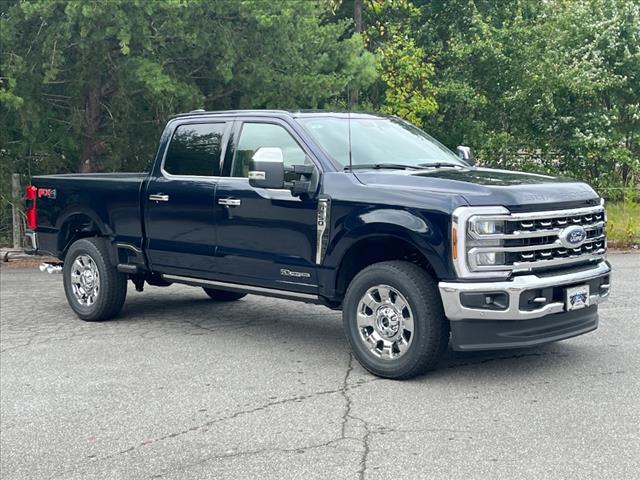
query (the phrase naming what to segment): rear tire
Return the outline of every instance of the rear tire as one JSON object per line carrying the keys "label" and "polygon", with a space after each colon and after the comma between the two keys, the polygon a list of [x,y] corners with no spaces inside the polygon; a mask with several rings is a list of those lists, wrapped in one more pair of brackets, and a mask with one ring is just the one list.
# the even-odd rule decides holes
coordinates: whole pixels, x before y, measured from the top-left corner
{"label": "rear tire", "polygon": [[127,285],[127,275],[117,271],[110,258],[106,240],[101,238],[84,238],[73,243],[66,254],[63,270],[63,280],[66,297],[70,306],[80,319],[87,321],[103,321],[114,317],[121,311],[126,297]]}
{"label": "rear tire", "polygon": [[246,296],[246,293],[235,292],[202,287],[203,289],[208,296],[214,301],[225,302],[235,301],[240,299]]}
{"label": "rear tire", "polygon": [[343,304],[343,323],[345,332],[354,356],[365,369],[380,377],[395,379],[407,379],[424,373],[434,368],[446,349],[449,337],[449,324],[444,313],[436,282],[425,270],[414,264],[402,261],[388,261],[369,266],[356,275],[348,287]]}

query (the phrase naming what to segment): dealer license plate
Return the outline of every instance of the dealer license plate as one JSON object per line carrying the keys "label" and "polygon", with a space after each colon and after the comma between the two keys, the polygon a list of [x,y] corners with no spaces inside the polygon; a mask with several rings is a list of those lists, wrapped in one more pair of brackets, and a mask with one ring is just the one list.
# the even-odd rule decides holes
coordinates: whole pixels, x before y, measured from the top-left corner
{"label": "dealer license plate", "polygon": [[565,300],[566,310],[569,311],[580,309],[589,306],[589,285],[583,285],[565,289]]}

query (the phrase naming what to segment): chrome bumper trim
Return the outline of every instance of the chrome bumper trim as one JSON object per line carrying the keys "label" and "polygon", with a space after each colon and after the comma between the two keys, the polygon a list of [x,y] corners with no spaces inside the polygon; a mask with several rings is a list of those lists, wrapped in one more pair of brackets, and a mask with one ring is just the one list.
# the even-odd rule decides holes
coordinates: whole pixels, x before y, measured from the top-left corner
{"label": "chrome bumper trim", "polygon": [[[564,311],[564,302],[549,303],[538,309],[527,311],[520,310],[519,306],[521,293],[527,290],[567,285],[583,282],[609,274],[611,269],[608,263],[603,261],[591,269],[577,272],[545,277],[534,275],[517,276],[508,281],[468,283],[440,282],[439,288],[446,316],[450,321],[461,320],[524,320],[537,318]],[[493,310],[472,308],[461,305],[460,296],[463,292],[477,293],[490,292],[505,292],[509,297],[509,307],[504,310]],[[610,289],[606,288],[602,294],[597,292],[590,295],[589,304],[594,305],[602,302],[608,298]]]}

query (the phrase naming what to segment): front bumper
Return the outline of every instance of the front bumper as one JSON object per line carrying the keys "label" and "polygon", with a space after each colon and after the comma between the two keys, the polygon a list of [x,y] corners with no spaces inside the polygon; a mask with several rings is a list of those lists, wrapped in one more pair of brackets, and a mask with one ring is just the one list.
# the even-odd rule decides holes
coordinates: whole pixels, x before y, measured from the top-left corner
{"label": "front bumper", "polygon": [[[612,270],[607,261],[602,261],[592,268],[554,275],[529,275],[517,276],[508,281],[467,283],[440,282],[439,287],[445,313],[448,319],[452,321],[473,319],[492,320],[525,320],[538,318],[565,311],[565,301],[560,301],[551,291],[547,301],[538,308],[523,308],[521,297],[531,291],[543,291],[550,289],[564,288],[594,282],[598,289],[591,288],[589,305],[596,305],[609,297],[609,283],[607,278]],[[508,305],[503,309],[494,309],[474,308],[464,305],[461,299],[461,295],[466,293],[489,294],[504,293],[508,298]]]}
{"label": "front bumper", "polygon": [[597,305],[578,310],[558,313],[539,318],[527,320],[463,320],[451,322],[451,333],[452,349],[460,351],[489,350],[530,347],[551,342],[562,340],[584,334],[597,329],[598,325],[598,318]]}
{"label": "front bumper", "polygon": [[[555,275],[527,275],[515,277],[508,281],[473,283],[440,282],[439,287],[445,312],[451,323],[452,343],[454,350],[479,350],[528,347],[573,337],[596,329],[598,325],[597,305],[609,297],[611,267],[605,260],[593,267]],[[590,286],[589,307],[571,311],[565,311],[564,292],[566,288],[585,284]],[[476,308],[465,305],[462,298],[464,294],[506,295],[508,301],[504,307]]]}

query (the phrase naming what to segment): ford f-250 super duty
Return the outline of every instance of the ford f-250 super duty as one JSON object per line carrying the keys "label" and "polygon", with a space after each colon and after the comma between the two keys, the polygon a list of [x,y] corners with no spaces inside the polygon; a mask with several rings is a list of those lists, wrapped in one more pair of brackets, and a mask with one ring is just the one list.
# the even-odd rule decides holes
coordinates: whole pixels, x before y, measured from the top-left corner
{"label": "ford f-250 super duty", "polygon": [[215,301],[234,301],[248,293],[316,303],[342,310],[345,332],[356,359],[375,375],[392,378],[409,378],[433,367],[451,339],[453,349],[466,350],[524,347],[569,338],[598,328],[597,304],[608,298],[610,267],[606,260],[605,211],[600,197],[587,184],[548,176],[474,167],[470,149],[462,147],[454,154],[419,129],[399,119],[372,115],[319,112],[251,111],[196,112],[175,116],[166,126],[150,173],[38,175],[27,189],[29,236],[33,252],[53,254],[63,262],[46,268],[61,271],[69,305],[82,320],[106,320],[121,312],[129,279],[140,292],[145,282],[158,287],[178,283],[201,287]]}

